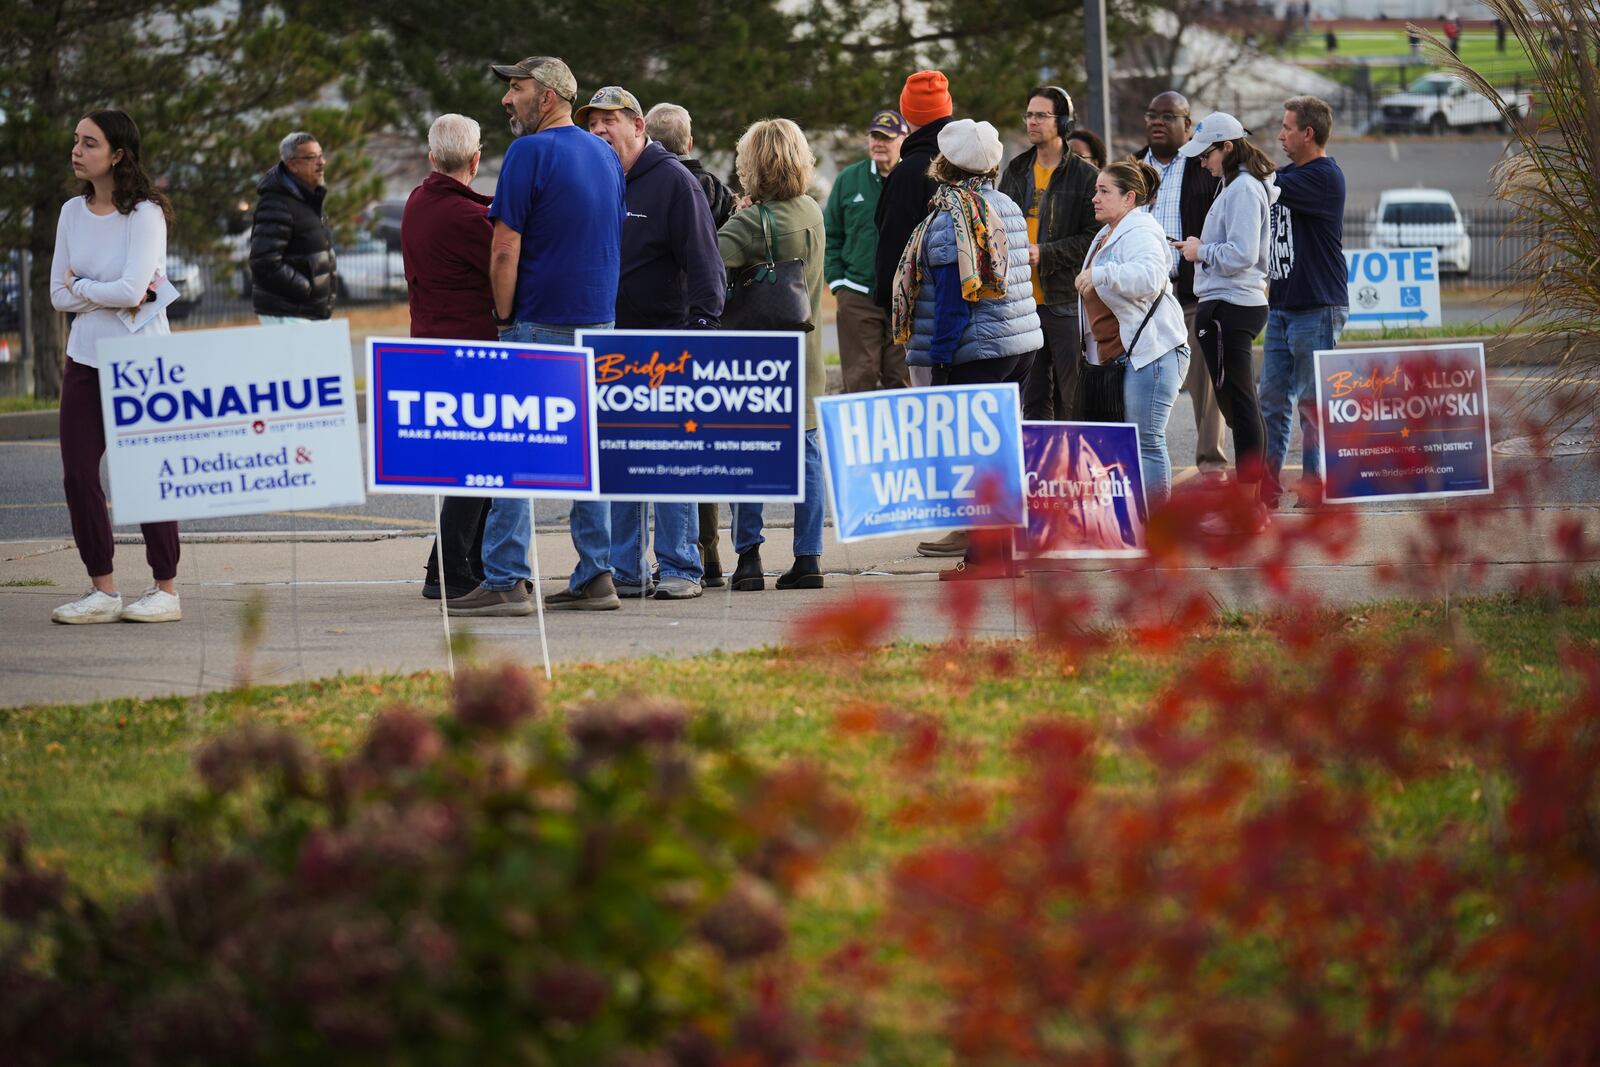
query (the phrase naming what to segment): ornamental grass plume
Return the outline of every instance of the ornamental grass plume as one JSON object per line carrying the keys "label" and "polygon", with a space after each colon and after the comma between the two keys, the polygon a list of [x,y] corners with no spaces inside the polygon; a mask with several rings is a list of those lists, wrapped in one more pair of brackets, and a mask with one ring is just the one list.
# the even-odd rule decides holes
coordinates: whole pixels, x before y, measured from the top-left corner
{"label": "ornamental grass plume", "polygon": [[1526,403],[1557,400],[1554,431],[1567,430],[1598,411],[1600,392],[1576,388],[1600,372],[1600,194],[1600,69],[1597,65],[1596,41],[1600,39],[1600,0],[1484,0],[1489,12],[1506,24],[1509,33],[1523,45],[1534,71],[1536,122],[1520,117],[1485,76],[1451,53],[1445,41],[1430,32],[1407,25],[1428,41],[1434,60],[1481,93],[1496,107],[1519,153],[1500,166],[1495,194],[1515,209],[1513,228],[1533,239],[1517,268],[1529,295],[1512,329],[1565,340],[1556,373]]}

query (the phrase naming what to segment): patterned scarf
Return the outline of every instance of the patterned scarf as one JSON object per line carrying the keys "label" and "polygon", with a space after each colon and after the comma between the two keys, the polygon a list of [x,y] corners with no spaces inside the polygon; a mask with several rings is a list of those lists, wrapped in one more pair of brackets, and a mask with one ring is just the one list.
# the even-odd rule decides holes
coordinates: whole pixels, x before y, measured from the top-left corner
{"label": "patterned scarf", "polygon": [[930,223],[940,212],[949,212],[953,221],[963,299],[975,303],[984,299],[1000,299],[1007,295],[1008,242],[1003,222],[980,191],[985,179],[972,178],[955,185],[939,184],[930,202],[931,213],[913,231],[899,260],[894,279],[892,324],[896,343],[905,344],[911,336],[917,295],[922,281],[921,253],[925,234]]}

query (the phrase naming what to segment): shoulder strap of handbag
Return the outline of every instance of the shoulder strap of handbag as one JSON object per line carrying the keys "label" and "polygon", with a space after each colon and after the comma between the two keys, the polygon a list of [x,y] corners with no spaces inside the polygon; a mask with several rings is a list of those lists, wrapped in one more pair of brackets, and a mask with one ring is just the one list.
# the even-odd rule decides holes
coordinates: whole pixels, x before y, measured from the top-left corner
{"label": "shoulder strap of handbag", "polygon": [[767,250],[767,265],[776,264],[776,238],[772,231],[770,210],[763,204],[758,204],[757,206],[762,228],[764,243]]}
{"label": "shoulder strap of handbag", "polygon": [[1142,334],[1160,303],[1170,291],[1169,284],[1165,284],[1147,311],[1131,342],[1127,348],[1125,354],[1131,360],[1131,356],[1137,345]]}

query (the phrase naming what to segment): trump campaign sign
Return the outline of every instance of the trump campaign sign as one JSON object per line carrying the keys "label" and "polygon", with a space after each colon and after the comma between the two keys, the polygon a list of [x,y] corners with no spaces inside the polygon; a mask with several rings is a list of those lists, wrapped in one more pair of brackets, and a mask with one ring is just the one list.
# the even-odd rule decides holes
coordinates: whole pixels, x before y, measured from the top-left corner
{"label": "trump campaign sign", "polygon": [[1025,510],[1019,393],[1016,384],[986,384],[903,389],[818,398],[819,433],[838,539],[845,542],[902,533],[937,530],[1016,527],[1024,522]]}
{"label": "trump campaign sign", "polygon": [[370,338],[367,350],[367,425],[370,459],[368,490],[383,493],[445,494],[458,496],[592,498],[595,494],[597,462],[591,353],[584,347],[459,340]]}
{"label": "trump campaign sign", "polygon": [[284,326],[210,330],[104,340],[99,345],[101,399],[115,519],[120,524],[189,520],[363,503],[358,426],[347,323],[341,320]]}
{"label": "trump campaign sign", "polygon": [[1322,426],[1321,443],[1325,501],[1359,502],[1493,493],[1493,480],[1484,351],[1481,343],[1316,351],[1317,405]]}
{"label": "trump campaign sign", "polygon": [[798,332],[712,331],[581,330],[576,339],[594,350],[600,461],[599,493],[609,500],[671,502],[797,502],[803,495],[805,404],[804,335]]}
{"label": "trump campaign sign", "polygon": [[1037,559],[1131,557],[1145,554],[1146,509],[1137,428],[1130,423],[1026,422],[1021,425],[1027,496],[1027,523],[1014,534],[1018,554]]}
{"label": "trump campaign sign", "polygon": [[1350,324],[1365,327],[1405,326],[1414,327],[1441,325],[1440,285],[1435,248],[1361,249],[1344,251],[1347,273]]}

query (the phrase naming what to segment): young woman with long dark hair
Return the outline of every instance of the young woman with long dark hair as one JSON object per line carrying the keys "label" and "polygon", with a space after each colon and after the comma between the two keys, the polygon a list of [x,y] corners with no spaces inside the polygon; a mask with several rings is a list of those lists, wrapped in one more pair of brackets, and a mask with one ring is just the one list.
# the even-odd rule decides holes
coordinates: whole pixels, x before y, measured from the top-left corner
{"label": "young woman with long dark hair", "polygon": [[[142,530],[154,584],[134,603],[124,606],[113,575],[113,535],[98,467],[106,447],[99,388],[99,341],[130,336],[130,328],[117,313],[143,304],[159,272],[165,271],[167,231],[173,217],[169,201],[155,189],[142,164],[140,132],[131,118],[120,110],[100,110],[86,115],[75,127],[71,163],[75,177],[82,182],[81,193],[65,203],[59,218],[51,275],[51,299],[55,309],[73,314],[63,375],[59,431],[66,499],[74,539],[93,586],[79,599],[56,608],[51,617],[57,623],[170,622],[182,617],[174,583],[180,553],[176,522],[143,524]],[[170,333],[164,309],[135,332],[141,335]]]}

